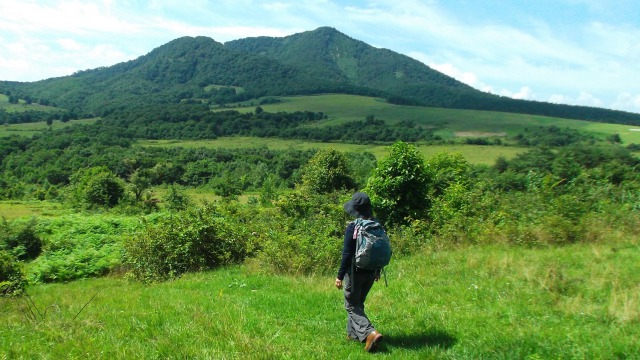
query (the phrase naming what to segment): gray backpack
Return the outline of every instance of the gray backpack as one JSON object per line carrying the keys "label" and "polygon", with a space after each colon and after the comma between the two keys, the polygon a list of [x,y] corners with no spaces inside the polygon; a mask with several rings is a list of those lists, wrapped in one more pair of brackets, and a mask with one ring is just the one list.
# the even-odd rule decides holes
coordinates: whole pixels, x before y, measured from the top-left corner
{"label": "gray backpack", "polygon": [[355,220],[354,239],[356,239],[356,247],[354,263],[357,268],[368,270],[378,270],[383,268],[390,263],[392,252],[389,237],[381,224],[374,220],[360,219]]}

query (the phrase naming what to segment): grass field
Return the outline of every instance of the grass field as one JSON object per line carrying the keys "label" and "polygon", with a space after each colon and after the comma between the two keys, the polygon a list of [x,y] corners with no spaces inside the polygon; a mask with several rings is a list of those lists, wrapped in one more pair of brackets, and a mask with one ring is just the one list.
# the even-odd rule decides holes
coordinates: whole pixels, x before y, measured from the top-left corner
{"label": "grass field", "polygon": [[[587,131],[602,136],[619,134],[624,144],[633,143],[640,144],[640,131],[633,131],[639,127],[555,118],[542,116],[485,111],[449,109],[393,105],[378,99],[362,96],[335,94],[328,95],[281,97],[282,103],[260,105],[264,110],[270,112],[287,111],[285,112],[306,111],[323,112],[329,116],[327,124],[331,124],[355,120],[363,120],[368,115],[373,115],[378,119],[383,119],[391,123],[403,120],[412,120],[423,126],[439,129],[436,133],[446,138],[453,138],[456,132],[503,133],[514,135],[520,132],[526,127],[553,125]],[[236,109],[242,111],[254,111],[255,105]]]}
{"label": "grass field", "polygon": [[[43,131],[47,131],[50,127],[44,122],[36,122],[32,123],[10,124],[0,125],[0,137],[4,137],[12,135],[16,135],[30,137]],[[63,128],[75,124],[91,124],[96,122],[99,118],[88,119],[72,120],[66,123],[57,120],[52,122],[51,128],[52,130]]]}
{"label": "grass field", "polygon": [[0,109],[4,109],[8,112],[18,112],[30,110],[43,111],[58,111],[62,109],[54,107],[41,105],[36,103],[28,104],[23,100],[20,100],[18,104],[13,104],[9,103],[8,96],[4,94],[0,94]]}
{"label": "grass field", "polygon": [[14,201],[7,200],[3,201],[0,201],[0,218],[4,218],[8,220],[11,220],[24,217],[37,216],[59,216],[65,213],[72,211],[71,209],[66,209],[62,204],[45,201]]}
{"label": "grass field", "polygon": [[[389,146],[375,145],[365,145],[334,143],[311,142],[300,140],[287,140],[271,138],[236,137],[227,137],[213,140],[157,140],[139,141],[138,145],[145,146],[176,147],[193,148],[229,148],[229,149],[264,146],[270,149],[278,150],[293,149],[323,149],[332,147],[337,150],[345,152],[356,151],[365,151],[373,153],[379,159],[389,154]],[[527,150],[524,148],[501,146],[449,145],[417,145],[418,150],[427,158],[442,152],[462,154],[470,163],[492,165],[500,155],[508,159]]]}
{"label": "grass field", "polygon": [[[424,252],[414,256],[395,259],[388,268],[389,288],[377,283],[367,301],[368,316],[386,338],[376,358],[410,359],[637,359],[640,352],[640,267],[640,248],[635,240],[624,243],[602,244],[580,244],[549,248],[529,248],[497,245]],[[360,343],[345,341],[345,316],[341,292],[333,288],[333,277],[288,277],[262,275],[257,267],[250,262],[244,266],[188,275],[175,281],[147,286],[112,277],[60,284],[32,286],[28,290],[35,305],[29,308],[24,300],[0,298],[0,358],[59,359],[158,359],[368,359]]]}

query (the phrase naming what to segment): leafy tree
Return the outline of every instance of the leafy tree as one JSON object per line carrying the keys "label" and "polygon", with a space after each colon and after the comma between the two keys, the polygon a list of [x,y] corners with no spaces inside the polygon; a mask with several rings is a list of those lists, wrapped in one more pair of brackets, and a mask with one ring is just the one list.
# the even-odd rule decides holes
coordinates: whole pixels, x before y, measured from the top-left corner
{"label": "leafy tree", "polygon": [[302,186],[314,193],[327,193],[339,190],[355,188],[355,181],[350,174],[350,170],[348,165],[348,161],[344,153],[338,151],[332,148],[319,151],[309,162],[303,169]]}
{"label": "leafy tree", "polygon": [[414,146],[403,142],[398,142],[391,146],[389,156],[381,160],[368,181],[366,191],[370,196],[377,216],[385,223],[390,226],[404,224],[411,219],[419,219],[425,217],[431,205],[429,190],[433,182],[433,173],[426,165],[424,159]]}
{"label": "leafy tree", "polygon": [[116,206],[124,196],[125,192],[123,181],[107,168],[102,166],[98,166],[78,171],[72,177],[72,183],[75,188],[75,198],[79,203],[90,206],[95,206],[93,205],[112,207]]}
{"label": "leafy tree", "polygon": [[131,187],[134,193],[135,199],[136,201],[140,201],[145,190],[147,190],[151,185],[151,171],[146,169],[136,169],[129,179]]}
{"label": "leafy tree", "polygon": [[433,176],[433,185],[431,191],[433,198],[437,197],[443,194],[448,187],[455,183],[461,184],[464,187],[471,179],[471,166],[461,154],[457,154],[439,153],[427,161],[427,165],[431,169]]}
{"label": "leafy tree", "polygon": [[184,190],[181,189],[176,186],[172,185],[168,187],[168,192],[166,196],[165,200],[167,204],[167,208],[173,211],[180,211],[185,210],[189,207],[190,203],[189,197]]}

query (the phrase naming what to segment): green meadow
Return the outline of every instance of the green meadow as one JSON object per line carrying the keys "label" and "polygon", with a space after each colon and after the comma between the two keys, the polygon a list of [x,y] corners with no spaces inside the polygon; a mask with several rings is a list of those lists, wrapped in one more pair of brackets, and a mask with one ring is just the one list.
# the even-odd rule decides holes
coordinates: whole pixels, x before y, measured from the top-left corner
{"label": "green meadow", "polygon": [[12,124],[6,124],[0,125],[0,137],[15,135],[30,137],[43,131],[47,131],[50,129],[54,130],[77,124],[91,124],[96,122],[99,118],[94,118],[90,119],[86,119],[72,120],[65,123],[57,120],[53,122],[51,126],[47,125],[44,121],[30,123]]}
{"label": "green meadow", "polygon": [[[383,119],[391,123],[404,120],[411,120],[420,125],[437,129],[436,133],[444,138],[450,138],[469,135],[490,136],[516,135],[527,127],[556,125],[584,131],[603,136],[619,134],[624,144],[640,142],[640,127],[614,124],[599,123],[542,116],[499,112],[394,105],[375,98],[352,95],[330,94],[327,95],[282,97],[280,103],[260,105],[264,110],[270,112],[283,111],[287,112],[302,111],[324,112],[330,118],[324,123],[331,124],[356,120],[363,120],[368,115],[373,115],[378,119]],[[237,108],[238,111],[253,111],[255,106],[248,104],[242,104],[247,106]]]}
{"label": "green meadow", "polygon": [[18,112],[30,110],[43,111],[56,111],[61,109],[50,106],[46,106],[35,103],[27,104],[24,100],[20,100],[17,104],[13,104],[9,103],[9,97],[4,94],[0,94],[0,109],[4,109],[8,112]]}
{"label": "green meadow", "polygon": [[[603,244],[582,244],[545,248],[491,245],[425,251],[413,256],[395,259],[388,268],[388,288],[381,282],[376,284],[367,301],[367,314],[386,338],[375,358],[402,359],[635,359],[640,353],[640,290],[638,283],[639,243],[635,240]],[[12,359],[356,359],[372,358],[359,343],[345,340],[345,314],[341,292],[334,288],[332,276],[278,276],[265,274],[250,262],[244,265],[208,272],[186,275],[174,281],[151,285],[144,285],[116,277],[34,286],[29,289],[31,299],[0,299],[0,359]]]}

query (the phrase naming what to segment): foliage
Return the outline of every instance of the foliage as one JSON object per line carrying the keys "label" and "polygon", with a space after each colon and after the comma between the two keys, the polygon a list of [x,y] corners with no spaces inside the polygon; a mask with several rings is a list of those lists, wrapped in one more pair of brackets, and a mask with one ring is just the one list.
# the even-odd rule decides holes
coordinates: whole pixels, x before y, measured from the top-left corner
{"label": "foliage", "polygon": [[20,263],[7,251],[0,250],[0,296],[7,296],[19,294],[23,291],[26,284],[26,281]]}
{"label": "foliage", "polygon": [[20,225],[15,222],[11,225],[3,218],[0,222],[0,250],[6,250],[19,260],[30,260],[39,256],[42,251],[43,242],[36,232],[35,227],[37,226],[35,219],[32,219],[24,225]]}
{"label": "foliage", "polygon": [[136,231],[140,226],[140,220],[136,217],[129,217],[99,214],[95,215],[81,214],[74,214],[53,219],[41,220],[38,224],[38,232],[43,237],[45,244],[42,254],[30,264],[27,274],[28,281],[35,283],[64,282],[93,277],[103,276],[115,271],[122,266],[123,241],[125,236]]}
{"label": "foliage", "polygon": [[402,142],[397,142],[391,147],[389,156],[379,161],[367,183],[366,191],[371,198],[375,213],[385,225],[390,227],[407,223],[412,219],[419,219],[425,217],[431,205],[429,194],[430,187],[433,182],[433,172],[425,163],[424,159],[417,151],[415,146]]}
{"label": "foliage", "polygon": [[235,136],[273,137],[322,141],[338,141],[350,143],[374,142],[413,141],[422,140],[426,141],[438,139],[431,130],[420,127],[409,121],[390,123],[372,118],[365,121],[351,121],[333,125],[321,124],[328,116],[322,112],[301,111],[272,113],[264,111],[261,107],[257,107],[255,113],[232,110],[212,112],[208,106],[200,103],[182,103],[176,104],[144,105],[134,109],[123,109],[112,113],[105,117],[104,124],[121,127],[138,138],[151,139],[215,139],[222,136]]}
{"label": "foliage", "polygon": [[[347,194],[336,192],[321,194],[307,192],[296,191],[280,197],[276,204],[276,208],[264,215],[265,227],[260,233],[262,239],[257,258],[264,267],[272,272],[284,274],[324,274],[336,271],[338,265],[341,258],[342,237],[346,223],[346,217],[341,205],[347,198]],[[278,226],[267,226],[276,222]]]}
{"label": "foliage", "polygon": [[182,211],[187,209],[191,205],[191,201],[185,191],[179,186],[172,185],[168,187],[168,192],[165,199],[166,205],[167,208],[172,211]]}
{"label": "foliage", "polygon": [[221,209],[217,206],[209,204],[202,207],[196,207],[180,213],[174,213],[167,217],[159,218],[157,223],[148,223],[145,229],[130,238],[124,243],[125,253],[125,262],[134,278],[147,282],[170,279],[189,272],[215,268],[243,261],[253,250],[253,245],[251,241],[250,232],[240,224],[233,223],[231,218],[222,216]]}
{"label": "foliage", "polygon": [[123,181],[119,178],[107,168],[99,166],[87,169],[80,170],[71,176],[71,181],[74,187],[74,196],[76,201],[80,204],[88,206],[99,206],[114,207],[121,201],[125,194],[125,187]]}
{"label": "foliage", "polygon": [[525,146],[536,146],[559,147],[580,143],[591,142],[595,142],[595,137],[575,129],[563,128],[553,125],[552,126],[529,128],[525,128],[523,132],[518,134],[514,138],[519,144]]}
{"label": "foliage", "polygon": [[355,189],[355,182],[351,175],[346,155],[332,148],[328,149],[322,150],[317,153],[302,170],[302,186],[312,192],[321,194],[328,193],[340,190],[346,190]]}

